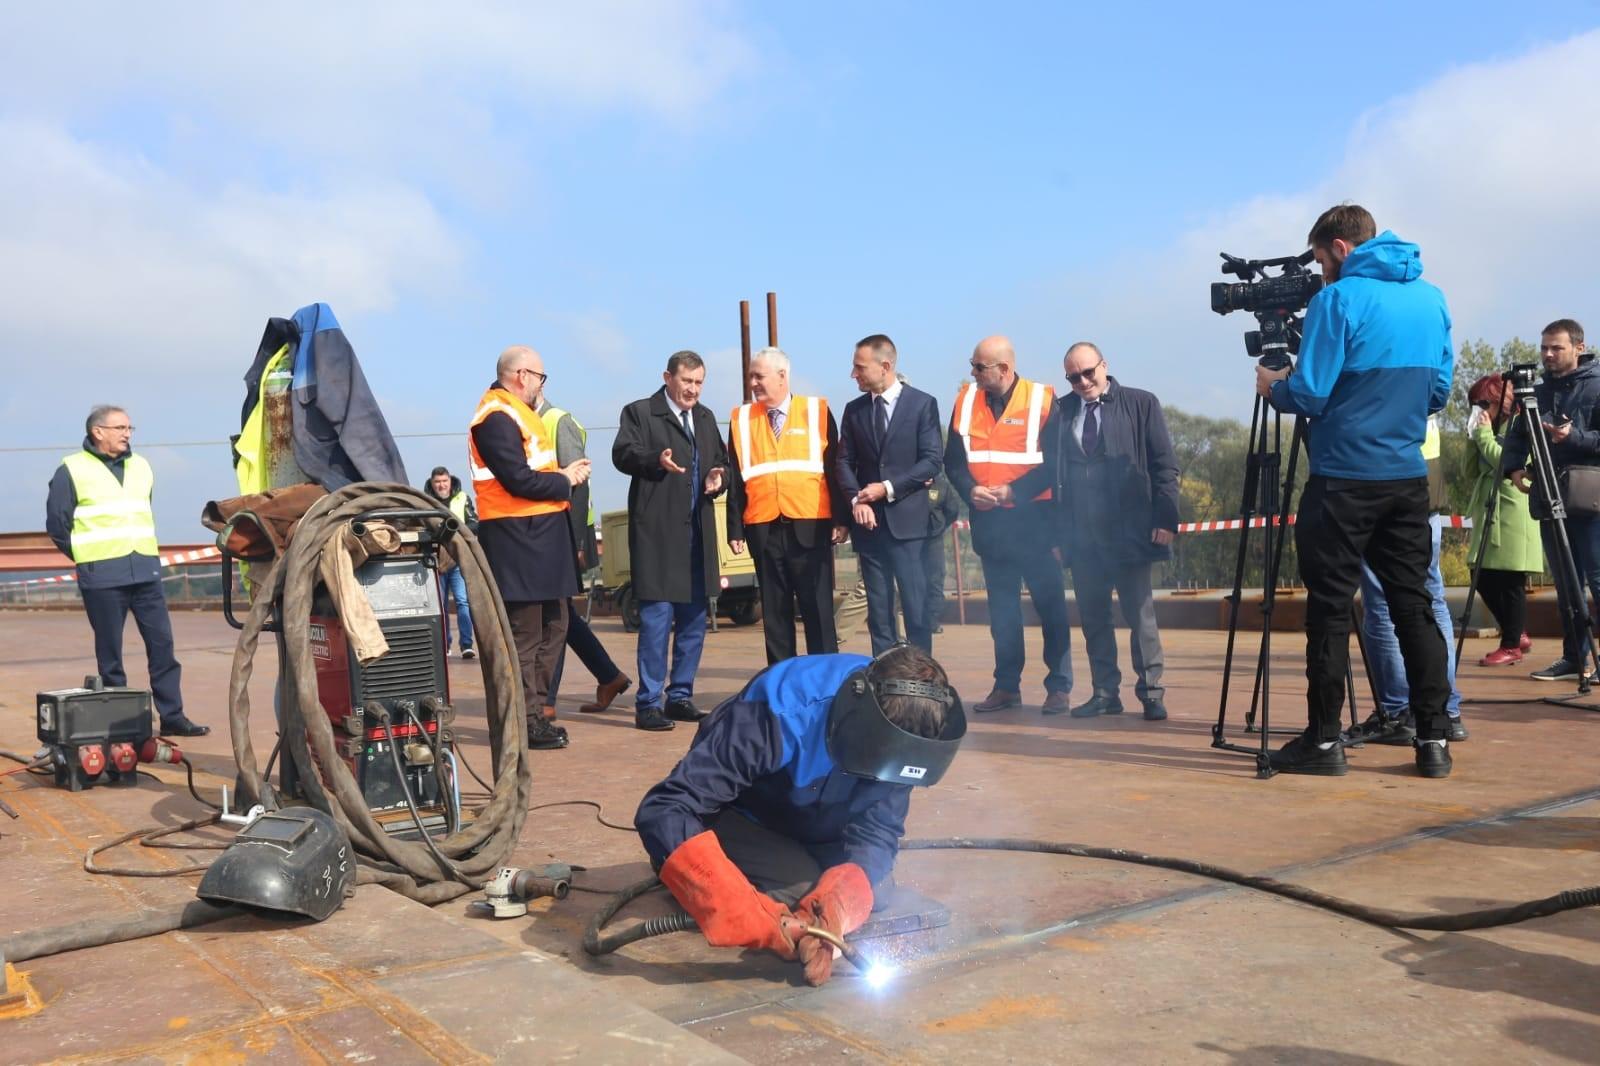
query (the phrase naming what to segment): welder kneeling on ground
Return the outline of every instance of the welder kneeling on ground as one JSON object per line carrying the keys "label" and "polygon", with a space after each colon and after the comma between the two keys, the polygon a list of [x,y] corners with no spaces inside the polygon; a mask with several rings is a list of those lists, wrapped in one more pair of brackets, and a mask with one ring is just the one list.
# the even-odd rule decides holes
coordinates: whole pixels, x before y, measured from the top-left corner
{"label": "welder kneeling on ground", "polygon": [[807,656],[782,661],[762,671],[701,723],[691,747],[666,779],[646,793],[634,821],[662,881],[714,946],[766,949],[804,963],[807,982],[818,986],[830,977],[835,949],[802,930],[812,924],[844,936],[864,923],[889,889],[913,785],[932,785],[944,774],[966,730],[965,712],[942,667],[924,651],[898,644],[876,659],[846,654]]}

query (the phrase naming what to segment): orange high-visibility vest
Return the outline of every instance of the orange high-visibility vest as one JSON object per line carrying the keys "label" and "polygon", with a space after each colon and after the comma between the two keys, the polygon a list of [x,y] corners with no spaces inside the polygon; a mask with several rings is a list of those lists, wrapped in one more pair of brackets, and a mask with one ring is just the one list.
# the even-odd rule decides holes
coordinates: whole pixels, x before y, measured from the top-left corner
{"label": "orange high-visibility vest", "polygon": [[[961,437],[972,477],[980,486],[995,487],[1014,481],[1045,460],[1041,450],[1042,427],[1053,409],[1054,393],[1050,386],[1019,378],[1005,408],[997,423],[980,387],[973,382],[963,386],[955,401],[951,430]],[[1049,499],[1051,494],[1047,489],[1035,499]]]}
{"label": "orange high-visibility vest", "polygon": [[735,407],[730,417],[733,451],[745,486],[746,500],[743,521],[747,524],[771,522],[783,515],[792,519],[831,519],[831,502],[826,484],[824,462],[828,412],[825,398],[792,396],[780,441],[774,438],[767,412],[769,406],[760,402]]}
{"label": "orange high-visibility vest", "polygon": [[517,425],[521,435],[528,468],[536,472],[558,472],[555,444],[548,434],[541,418],[527,405],[504,389],[491,387],[483,396],[470,425],[468,438],[470,467],[480,520],[535,516],[567,511],[571,503],[567,500],[531,500],[513,495],[498,481],[482,459],[470,430],[495,412],[509,415]]}

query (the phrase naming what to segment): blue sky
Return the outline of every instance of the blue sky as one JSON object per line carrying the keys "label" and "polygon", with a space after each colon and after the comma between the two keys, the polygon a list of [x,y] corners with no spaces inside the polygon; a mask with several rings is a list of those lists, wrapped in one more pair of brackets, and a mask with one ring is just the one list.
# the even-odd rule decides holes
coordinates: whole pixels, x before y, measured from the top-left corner
{"label": "blue sky", "polygon": [[[0,127],[12,159],[0,181],[1,450],[76,443],[89,404],[126,403],[145,443],[222,440],[236,430],[243,376],[266,318],[321,299],[335,307],[397,434],[460,433],[502,347],[529,342],[545,354],[553,397],[595,427],[613,426],[620,405],[655,388],[667,354],[691,346],[711,359],[708,400],[722,417],[737,398],[737,300],[752,299],[759,345],[764,292],[779,292],[781,336],[801,386],[847,402],[852,342],[878,330],[896,338],[906,372],[948,406],[974,342],[993,331],[1014,336],[1024,373],[1058,383],[1060,353],[1080,337],[1100,341],[1115,374],[1191,411],[1248,418],[1251,378],[1238,336],[1248,323],[1207,310],[1219,250],[1259,256],[1295,253],[1319,209],[1352,198],[1422,248],[1428,273],[1450,296],[1459,338],[1526,336],[1559,315],[1595,319],[1600,43],[1600,4],[1143,5],[755,4],[288,4],[198,11],[179,4],[15,6],[0,15]],[[158,521],[164,541],[200,541],[199,504],[233,491],[225,446],[147,449],[159,478]],[[0,530],[37,529],[56,452],[0,451],[15,490],[0,500]],[[403,440],[414,481],[436,462],[462,465],[460,436]],[[610,432],[597,427],[593,443],[600,507],[620,507],[626,485],[608,466]]]}

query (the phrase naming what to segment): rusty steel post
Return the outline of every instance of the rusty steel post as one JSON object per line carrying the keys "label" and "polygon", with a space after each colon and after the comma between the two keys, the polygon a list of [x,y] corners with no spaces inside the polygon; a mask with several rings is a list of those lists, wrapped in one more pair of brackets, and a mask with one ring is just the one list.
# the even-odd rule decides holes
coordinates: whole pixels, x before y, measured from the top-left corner
{"label": "rusty steel post", "polygon": [[775,292],[766,293],[767,311],[768,337],[768,347],[778,347],[777,306]]}
{"label": "rusty steel post", "polygon": [[739,304],[740,316],[741,360],[741,382],[743,402],[749,404],[752,398],[749,381],[751,354],[750,305],[748,300],[741,300]]}

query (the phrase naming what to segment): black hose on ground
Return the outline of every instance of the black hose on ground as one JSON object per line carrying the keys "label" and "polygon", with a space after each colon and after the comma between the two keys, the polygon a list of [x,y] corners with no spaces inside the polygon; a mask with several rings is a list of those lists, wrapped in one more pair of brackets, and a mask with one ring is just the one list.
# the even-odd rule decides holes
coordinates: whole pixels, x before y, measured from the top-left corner
{"label": "black hose on ground", "polygon": [[128,916],[94,921],[79,922],[22,933],[0,940],[0,955],[6,962],[15,963],[68,951],[122,942],[176,930],[196,927],[246,913],[242,908],[196,900],[169,907],[144,910]]}
{"label": "black hose on ground", "polygon": [[[479,639],[475,640],[484,680],[494,781],[491,798],[473,822],[437,842],[436,849],[449,860],[462,879],[441,879],[441,867],[429,846],[392,837],[374,819],[338,748],[330,718],[320,703],[309,631],[309,618],[323,550],[330,550],[355,519],[370,511],[438,510],[434,501],[405,485],[356,483],[318,500],[301,519],[290,545],[261,580],[236,646],[230,690],[230,726],[243,807],[260,801],[265,783],[250,739],[248,686],[259,638],[276,605],[291,692],[282,699],[282,759],[293,762],[309,804],[330,814],[347,834],[362,861],[358,883],[379,883],[427,904],[445,902],[470,890],[463,880],[484,883],[508,860],[525,820],[532,783],[526,749],[525,702],[508,615],[478,541],[465,527],[457,531],[449,547],[463,573]],[[402,529],[451,519],[440,510],[437,519],[388,519]]]}
{"label": "black hose on ground", "polygon": [[[1297,885],[1193,860],[1066,842],[1054,842],[1014,838],[963,838],[909,839],[900,844],[901,851],[932,850],[1012,851],[1064,855],[1157,867],[1230,883],[1296,901],[1380,927],[1427,931],[1456,932],[1508,925],[1584,907],[1600,905],[1600,886],[1569,890],[1542,899],[1458,913],[1421,914],[1371,907]],[[625,905],[660,883],[654,876],[614,894],[589,923],[582,946],[589,955],[604,955],[641,939],[696,928],[693,918],[681,912],[651,919],[607,933],[604,928]]]}

